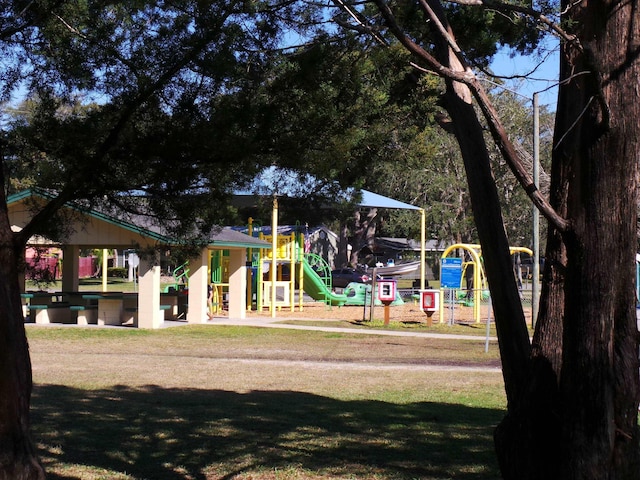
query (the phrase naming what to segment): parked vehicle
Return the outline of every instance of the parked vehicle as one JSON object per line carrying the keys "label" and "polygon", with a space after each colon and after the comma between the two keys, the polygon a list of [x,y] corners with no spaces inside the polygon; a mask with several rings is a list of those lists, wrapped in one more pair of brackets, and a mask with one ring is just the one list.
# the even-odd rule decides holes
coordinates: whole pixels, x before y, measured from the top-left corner
{"label": "parked vehicle", "polygon": [[367,272],[349,267],[338,269],[331,271],[333,287],[344,288],[350,283],[354,282],[359,283],[371,283],[371,276]]}

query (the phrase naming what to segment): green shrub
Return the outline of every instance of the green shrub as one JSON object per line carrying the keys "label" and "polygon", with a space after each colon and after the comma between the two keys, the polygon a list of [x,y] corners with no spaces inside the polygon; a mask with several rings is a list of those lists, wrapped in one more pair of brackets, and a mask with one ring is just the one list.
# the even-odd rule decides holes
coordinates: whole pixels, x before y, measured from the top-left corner
{"label": "green shrub", "polygon": [[107,275],[108,277],[117,278],[126,278],[128,274],[128,270],[126,268],[122,267],[111,267],[107,269]]}

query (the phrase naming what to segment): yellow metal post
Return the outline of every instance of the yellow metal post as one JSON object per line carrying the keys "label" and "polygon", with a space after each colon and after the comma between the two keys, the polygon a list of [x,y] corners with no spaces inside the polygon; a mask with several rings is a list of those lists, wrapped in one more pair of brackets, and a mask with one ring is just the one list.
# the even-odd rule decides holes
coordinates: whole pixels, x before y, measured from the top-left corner
{"label": "yellow metal post", "polygon": [[272,319],[276,317],[276,287],[275,289],[276,282],[277,254],[278,242],[278,204],[277,197],[274,196],[273,202],[272,221],[272,259],[270,271],[271,285],[271,295],[270,310]]}
{"label": "yellow metal post", "polygon": [[296,264],[295,249],[296,243],[295,232],[290,235],[289,249],[290,265],[289,276],[290,288],[289,286],[290,296],[290,311],[295,311],[295,276]]}
{"label": "yellow metal post", "polygon": [[107,249],[103,249],[102,262],[102,290],[103,292],[107,292],[108,276],[107,269],[108,271],[108,251]]}
{"label": "yellow metal post", "polygon": [[301,237],[301,245],[296,246],[298,250],[299,254],[298,263],[298,270],[299,302],[299,311],[302,312],[304,303],[303,302],[304,286],[304,282],[303,263],[305,260],[304,256],[305,254],[305,239],[304,234]]}
{"label": "yellow metal post", "polygon": [[473,312],[474,318],[476,323],[480,323],[481,305],[481,301],[483,290],[483,286],[481,282],[481,274],[480,269],[483,268],[480,257],[476,254],[474,261],[475,262],[473,275],[474,277],[473,281],[474,293],[473,297],[474,299]]}

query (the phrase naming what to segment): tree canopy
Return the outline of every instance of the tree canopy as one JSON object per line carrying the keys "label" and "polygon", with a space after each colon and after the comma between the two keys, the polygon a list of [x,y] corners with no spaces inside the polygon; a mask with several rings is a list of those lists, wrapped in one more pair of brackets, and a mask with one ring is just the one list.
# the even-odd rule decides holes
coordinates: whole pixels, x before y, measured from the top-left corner
{"label": "tree canopy", "polygon": [[59,192],[57,203],[75,199],[109,198],[112,202],[126,203],[120,192],[143,193],[160,212],[189,224],[199,217],[206,225],[219,220],[207,206],[212,200],[225,198],[236,186],[252,178],[270,159],[260,144],[262,129],[246,107],[252,100],[253,86],[263,84],[269,53],[282,42],[283,28],[302,15],[299,5],[249,4],[245,2],[201,2],[180,1],[167,3],[141,2],[122,4],[47,2],[16,2],[4,8],[5,28],[0,32],[7,60],[0,91],[6,101],[18,94],[27,100],[28,115],[18,114],[6,135],[10,149],[5,152],[6,171],[11,175],[22,174],[24,185],[41,185]]}
{"label": "tree canopy", "polygon": [[[1,99],[15,108],[2,133],[2,206],[9,191],[26,186],[42,186],[57,193],[21,232],[12,232],[6,209],[0,209],[0,369],[0,478],[42,478],[28,430],[31,372],[19,296],[18,271],[21,252],[31,234],[45,232],[66,201],[113,202],[127,209],[139,208],[133,197],[145,195],[145,212],[160,221],[172,220],[177,233],[196,235],[234,213],[222,207],[231,192],[267,168],[276,167],[292,176],[305,194],[307,211],[344,187],[386,186],[386,193],[414,203],[452,205],[430,212],[452,237],[467,232],[468,206],[472,208],[477,235],[482,245],[499,335],[508,404],[507,416],[495,435],[504,478],[627,478],[638,468],[638,344],[631,281],[635,238],[638,112],[632,99],[639,74],[637,0],[620,5],[606,1],[560,2],[563,26],[554,4],[525,5],[481,0],[442,3],[437,0],[312,3],[259,1],[79,2],[21,0],[0,6]],[[529,53],[546,31],[562,38],[561,87],[555,129],[548,196],[532,182],[524,156],[507,134],[511,124],[517,144],[525,116],[517,102],[506,100],[502,117],[478,76],[501,44]],[[505,218],[522,219],[520,195],[502,172],[506,165],[550,224],[541,316],[531,344],[510,265]],[[434,120],[455,136],[461,161],[451,161],[455,149],[450,139],[436,132]],[[468,196],[461,193],[462,167],[467,178]],[[438,180],[427,184],[422,178],[434,170]],[[611,287],[611,301],[603,301],[600,293]],[[397,172],[412,172],[410,180]],[[510,236],[523,235],[513,227]]]}

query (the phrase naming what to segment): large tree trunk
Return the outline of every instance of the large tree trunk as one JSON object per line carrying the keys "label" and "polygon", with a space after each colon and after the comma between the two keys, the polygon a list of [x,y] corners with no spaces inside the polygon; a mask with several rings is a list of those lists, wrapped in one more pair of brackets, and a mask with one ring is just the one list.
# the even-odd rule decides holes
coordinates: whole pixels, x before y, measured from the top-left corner
{"label": "large tree trunk", "polygon": [[498,195],[491,171],[482,128],[476,117],[472,106],[463,100],[450,88],[447,95],[446,107],[452,119],[465,164],[476,226],[482,249],[485,269],[491,294],[495,320],[498,336],[507,401],[507,414],[495,435],[497,455],[504,478],[523,480],[536,478],[548,480],[549,459],[541,463],[540,458],[548,453],[553,444],[547,436],[549,427],[554,425],[541,401],[531,396],[530,385],[535,365],[531,360],[531,350],[520,298],[511,263],[508,240],[503,226]]}
{"label": "large tree trunk", "polygon": [[360,250],[367,248],[373,252],[375,245],[375,237],[377,226],[377,208],[369,208],[365,216],[361,210],[358,210],[355,215],[354,236],[354,243],[355,245],[350,258],[350,265],[356,267],[358,263],[362,261],[363,257]]}
{"label": "large tree trunk", "polygon": [[[634,282],[635,270],[638,162],[640,157],[640,12],[638,0],[623,3],[603,1],[583,2],[577,6],[564,2],[563,6],[582,45],[564,45],[560,77],[571,80],[561,86],[555,134],[553,190],[559,208],[564,208],[573,228],[548,247],[548,256],[564,260],[564,290],[547,288],[544,306],[545,324],[557,323],[562,325],[539,334],[543,354],[551,360],[558,378],[559,396],[556,408],[561,419],[560,439],[562,454],[559,470],[562,478],[639,478],[640,472],[637,418],[638,412],[639,372]],[[561,362],[557,359],[558,344],[562,351]]]}
{"label": "large tree trunk", "polygon": [[30,401],[32,386],[31,366],[22,312],[18,274],[18,265],[24,248],[15,244],[8,217],[4,193],[0,191],[0,205],[5,207],[0,209],[0,304],[6,308],[0,309],[0,480],[23,480],[41,479],[45,477],[44,471],[40,465],[30,437]]}
{"label": "large tree trunk", "polygon": [[[449,80],[446,103],[463,156],[495,312],[508,404],[507,416],[496,430],[496,450],[504,479],[616,479],[640,477],[640,456],[637,421],[639,382],[638,337],[635,314],[634,269],[636,247],[637,165],[640,157],[640,13],[637,0],[626,3],[585,2],[577,6],[566,1],[562,8],[570,14],[578,38],[584,39],[581,47],[566,44],[561,79],[576,75],[560,89],[552,178],[552,204],[556,212],[569,221],[569,228],[562,233],[551,228],[547,250],[541,311],[530,353],[523,332],[524,325],[507,262],[506,241],[482,136],[463,88]],[[444,42],[440,45],[439,58],[445,65],[456,68],[456,60]]]}
{"label": "large tree trunk", "polygon": [[[640,159],[640,96],[638,82],[640,75],[640,14],[637,0],[628,3],[587,2],[577,5],[563,4],[583,46],[564,44],[560,78],[571,79],[560,87],[552,171],[551,202],[557,212],[570,221],[570,229],[563,234],[551,228],[547,248],[540,312],[533,341],[534,370],[527,398],[523,398],[518,421],[501,424],[503,450],[498,452],[504,477],[516,479],[615,479],[640,478],[640,468],[637,418],[639,385],[638,342],[634,292],[637,206],[637,166]],[[523,450],[537,452],[540,464],[548,467],[529,472],[519,459]],[[543,442],[546,450],[541,452],[536,442]]]}

